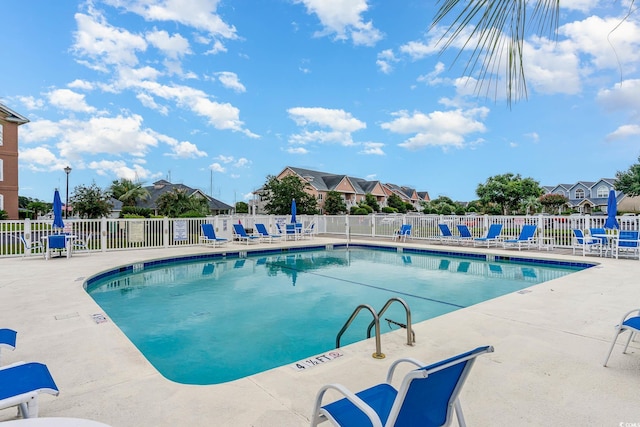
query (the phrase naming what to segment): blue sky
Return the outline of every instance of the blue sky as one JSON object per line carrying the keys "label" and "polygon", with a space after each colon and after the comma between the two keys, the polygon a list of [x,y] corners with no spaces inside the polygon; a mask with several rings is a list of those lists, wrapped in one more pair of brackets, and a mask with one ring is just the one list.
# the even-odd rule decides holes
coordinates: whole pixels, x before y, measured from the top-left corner
{"label": "blue sky", "polygon": [[236,2],[211,0],[146,0],[42,1],[4,2],[0,22],[2,53],[0,102],[31,120],[20,128],[20,195],[49,200],[55,188],[65,189],[64,166],[71,165],[70,187],[94,182],[105,189],[115,179],[126,178],[149,185],[160,178],[189,185],[230,204],[244,200],[272,174],[277,174],[287,165],[389,182],[464,201],[474,199],[477,185],[493,175],[510,172],[537,179],[543,186],[609,177],[635,163],[640,153],[640,16],[636,11],[624,20],[628,1],[563,0],[558,40],[528,36],[525,48],[529,98],[509,108],[502,94],[490,99],[474,95],[475,75],[465,75],[465,57],[453,65],[457,49],[440,55],[436,42],[440,29],[429,30],[436,3],[428,0],[387,1],[365,0],[269,0]]}

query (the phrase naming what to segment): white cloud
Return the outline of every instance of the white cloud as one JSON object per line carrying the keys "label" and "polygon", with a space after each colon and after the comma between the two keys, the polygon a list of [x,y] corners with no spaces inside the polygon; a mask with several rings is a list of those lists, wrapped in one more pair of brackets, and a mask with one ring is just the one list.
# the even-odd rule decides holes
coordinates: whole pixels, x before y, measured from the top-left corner
{"label": "white cloud", "polygon": [[74,44],[72,48],[77,55],[91,59],[93,63],[83,60],[86,65],[96,70],[107,71],[106,65],[124,65],[133,66],[138,63],[137,52],[146,50],[147,46],[146,42],[142,36],[134,34],[126,30],[116,28],[108,24],[101,14],[92,10],[90,15],[79,13],[75,15],[78,28],[74,35]]}
{"label": "white cloud", "polygon": [[[439,52],[440,48],[437,47],[435,41],[431,43],[425,43],[421,41],[411,41],[399,47],[401,52],[410,56],[412,60],[417,60],[433,54]],[[430,40],[434,40],[433,38]]]}
{"label": "white cloud", "polygon": [[220,43],[219,39],[237,39],[235,27],[229,25],[222,20],[220,16],[216,13],[219,0],[193,0],[188,3],[188,6],[181,0],[103,0],[108,4],[118,7],[137,14],[149,21],[165,21],[176,22],[206,32],[214,39],[216,43]]}
{"label": "white cloud", "polygon": [[400,111],[393,114],[396,118],[390,122],[384,123],[380,126],[394,133],[405,134],[414,133],[416,134],[398,145],[410,150],[414,150],[430,146],[439,146],[443,148],[453,147],[462,148],[465,144],[465,137],[470,134],[487,131],[481,120],[485,119],[489,111],[486,107],[465,110],[461,109],[448,111],[437,111],[427,114],[416,112],[410,114],[406,111]]}
{"label": "white cloud", "polygon": [[78,89],[85,90],[89,91],[94,89],[94,84],[88,81],[79,79],[77,79],[66,85],[70,88],[74,89]]}
{"label": "white cloud", "polygon": [[[306,107],[295,107],[287,110],[291,118],[300,126],[305,127],[300,133],[291,135],[289,139],[289,143],[304,145],[310,143],[338,143],[345,146],[354,145],[351,133],[366,128],[366,123],[355,118],[349,113],[342,110],[317,107],[308,108]],[[330,130],[315,130],[311,131],[305,128],[309,126],[315,126],[323,128],[328,128]]]}
{"label": "white cloud", "polygon": [[120,179],[127,179],[136,182],[142,181],[153,176],[151,172],[143,167],[139,164],[133,164],[132,167],[128,166],[125,161],[119,160],[115,161],[105,160],[93,161],[87,165],[88,168],[93,170],[97,175],[104,176],[115,176]]}
{"label": "white cloud", "polygon": [[156,30],[146,33],[145,37],[147,41],[165,54],[168,58],[176,59],[184,55],[192,53],[190,49],[188,40],[179,34],[169,35],[167,31],[161,31]]}
{"label": "white cloud", "polygon": [[309,152],[308,150],[302,147],[290,147],[286,149],[286,153],[287,152],[291,154],[308,154]]}
{"label": "white cloud", "polygon": [[362,16],[369,8],[366,0],[293,0],[297,3],[305,4],[308,13],[316,15],[324,27],[322,31],[316,32],[316,36],[321,37],[334,34],[336,40],[348,40],[350,37],[354,45],[374,46],[384,35],[377,29],[373,25],[371,21],[365,22]]}
{"label": "white cloud", "polygon": [[606,139],[612,141],[614,140],[627,139],[632,137],[636,137],[640,136],[640,125],[634,124],[628,125],[623,125],[618,128],[613,132],[607,135]]}
{"label": "white cloud", "polygon": [[189,158],[206,157],[207,153],[198,149],[196,145],[188,141],[179,141],[174,138],[154,132],[153,131],[153,135],[160,141],[165,143],[171,147],[171,153],[166,153],[165,155],[175,158]]}
{"label": "white cloud", "polygon": [[216,157],[216,160],[218,160],[226,164],[230,163],[234,161],[234,157],[232,156],[228,156],[220,155]]}
{"label": "white cloud", "polygon": [[142,105],[146,107],[157,111],[161,114],[167,116],[169,111],[168,108],[169,107],[158,105],[153,97],[145,93],[137,93],[136,97],[142,104]]}
{"label": "white cloud", "polygon": [[45,106],[44,100],[40,99],[37,99],[32,96],[20,96],[22,97],[18,97],[18,99],[27,109],[32,110],[36,110],[41,109]]}
{"label": "white cloud", "polygon": [[64,110],[87,113],[92,113],[96,111],[95,107],[92,107],[87,104],[85,100],[85,95],[74,92],[69,89],[56,89],[47,94],[50,103],[54,106]]}
{"label": "white cloud", "polygon": [[36,171],[43,171],[60,170],[64,167],[55,154],[49,149],[43,146],[32,148],[19,151],[19,156],[21,166],[25,165],[30,169]]}
{"label": "white cloud", "polygon": [[561,2],[559,2],[559,6],[564,9],[575,10],[580,11],[585,13],[598,6],[599,0],[564,0]]}
{"label": "white cloud", "polygon": [[618,110],[627,111],[635,111],[637,115],[640,111],[640,79],[631,79],[616,84],[610,89],[606,89],[600,90],[597,96],[597,100],[603,107],[609,111],[614,111]]}
{"label": "white cloud", "polygon": [[239,158],[234,165],[234,167],[239,168],[245,167],[251,164],[251,161],[243,157],[244,158]]}
{"label": "white cloud", "polygon": [[225,168],[221,165],[219,163],[215,162],[216,163],[213,163],[209,166],[210,170],[214,171],[215,172],[223,173],[225,172]]}
{"label": "white cloud", "polygon": [[360,152],[361,154],[374,155],[385,155],[385,153],[382,148],[385,144],[381,143],[368,142],[364,143],[363,142],[364,149]]}
{"label": "white cloud", "polygon": [[298,125],[303,126],[314,124],[323,127],[328,127],[335,130],[343,132],[353,132],[367,127],[365,123],[353,117],[350,113],[337,109],[330,109],[319,107],[295,107],[287,110],[291,117]]}
{"label": "white cloud", "polygon": [[394,69],[392,64],[398,62],[398,60],[391,49],[387,49],[378,53],[377,57],[376,64],[381,72],[388,74]]}
{"label": "white cloud", "polygon": [[224,87],[231,89],[237,92],[242,93],[246,92],[245,86],[240,82],[236,73],[230,72],[220,72],[215,74],[221,83],[222,83]]}

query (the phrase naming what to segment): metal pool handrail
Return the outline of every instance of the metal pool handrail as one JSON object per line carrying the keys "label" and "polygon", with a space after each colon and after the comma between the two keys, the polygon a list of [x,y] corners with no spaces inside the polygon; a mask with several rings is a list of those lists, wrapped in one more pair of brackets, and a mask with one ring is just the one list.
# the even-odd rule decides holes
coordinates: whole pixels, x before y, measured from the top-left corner
{"label": "metal pool handrail", "polygon": [[347,329],[353,321],[359,312],[363,309],[367,309],[371,313],[374,318],[373,322],[376,326],[376,352],[372,356],[377,359],[382,359],[386,357],[381,351],[380,329],[379,324],[379,319],[378,315],[375,311],[370,305],[366,304],[361,304],[356,308],[347,321],[338,334],[336,338],[336,348],[340,348],[340,339],[343,334]]}
{"label": "metal pool handrail", "polygon": [[[398,297],[391,297],[385,304],[381,310],[377,314],[378,318],[381,318],[383,314],[389,307],[393,302],[398,302],[404,306],[406,314],[406,325],[403,325],[394,321],[392,322],[396,324],[407,329],[407,345],[412,346],[415,341],[415,334],[412,328],[411,317],[411,312],[409,307],[407,303],[402,299]],[[367,331],[367,338],[371,338],[371,330],[374,325],[379,329],[379,324],[380,323],[376,324],[372,321],[369,325]],[[379,332],[376,334],[379,335]]]}

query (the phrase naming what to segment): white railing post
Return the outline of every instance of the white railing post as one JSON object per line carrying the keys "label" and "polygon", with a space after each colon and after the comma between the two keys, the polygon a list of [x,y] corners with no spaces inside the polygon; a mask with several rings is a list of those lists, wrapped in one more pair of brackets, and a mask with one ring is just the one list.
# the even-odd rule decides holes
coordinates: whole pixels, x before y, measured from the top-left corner
{"label": "white railing post", "polygon": [[33,238],[31,227],[31,222],[29,218],[25,218],[23,234],[24,234],[25,241],[26,241],[29,247],[29,249],[26,247],[23,248],[26,256],[30,256],[31,252],[31,249]]}
{"label": "white railing post", "polygon": [[99,234],[101,251],[105,252],[107,251],[108,235],[108,222],[106,217],[102,217],[100,223],[100,230]]}
{"label": "white railing post", "polygon": [[162,229],[163,243],[164,248],[168,248],[169,246],[169,218],[165,216],[163,219]]}

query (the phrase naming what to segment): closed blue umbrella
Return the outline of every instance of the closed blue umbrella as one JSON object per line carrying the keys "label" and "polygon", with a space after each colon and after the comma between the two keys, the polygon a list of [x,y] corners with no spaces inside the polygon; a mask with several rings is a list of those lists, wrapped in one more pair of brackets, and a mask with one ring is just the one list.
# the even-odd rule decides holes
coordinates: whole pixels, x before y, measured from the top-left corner
{"label": "closed blue umbrella", "polygon": [[619,225],[616,218],[617,210],[617,204],[615,192],[612,188],[609,193],[607,207],[607,218],[604,227],[608,229],[619,229]]}
{"label": "closed blue umbrella", "polygon": [[53,206],[53,212],[54,216],[53,227],[63,229],[64,227],[64,223],[62,217],[62,204],[59,192],[56,188],[54,193]]}
{"label": "closed blue umbrella", "polygon": [[292,200],[291,209],[291,223],[295,223],[297,222],[296,213],[297,210],[296,203],[295,199]]}

